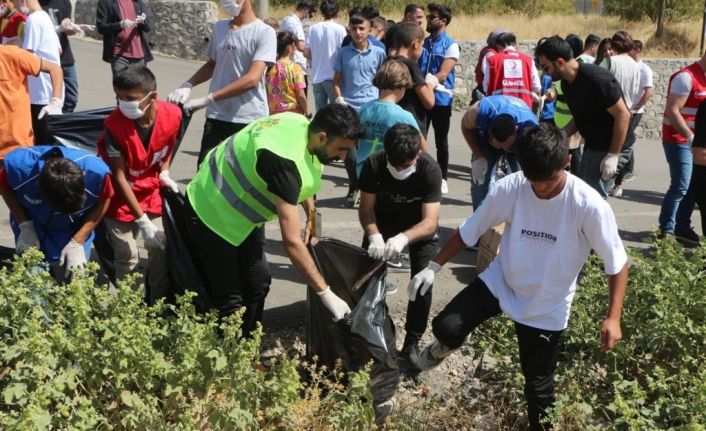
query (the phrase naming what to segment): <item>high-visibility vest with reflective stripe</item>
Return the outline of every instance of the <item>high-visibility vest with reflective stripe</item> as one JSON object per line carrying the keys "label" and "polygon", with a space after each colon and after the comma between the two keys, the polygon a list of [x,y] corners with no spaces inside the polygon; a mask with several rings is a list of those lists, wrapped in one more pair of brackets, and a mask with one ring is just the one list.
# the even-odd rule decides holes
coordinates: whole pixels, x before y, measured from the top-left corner
{"label": "high-visibility vest with reflective stripe", "polygon": [[498,53],[487,59],[489,70],[489,79],[487,91],[487,95],[493,95],[502,94],[519,98],[525,102],[530,109],[533,109],[532,86],[532,73],[534,65],[532,58],[513,49],[507,49]]}
{"label": "high-visibility vest with reflective stripe", "polygon": [[558,128],[562,128],[566,126],[573,118],[570,110],[565,100],[561,84],[561,81],[555,81],[555,87],[557,96],[554,113],[554,122]]}
{"label": "high-visibility vest with reflective stripe", "polygon": [[[669,80],[669,89],[667,95],[671,90],[672,82],[675,76],[682,72],[687,72],[691,76],[692,86],[691,90],[684,105],[679,111],[691,131],[695,132],[695,119],[697,110],[700,105],[706,98],[706,73],[697,61],[672,75]],[[666,117],[666,110],[663,119],[662,137],[663,141],[684,144],[688,141],[672,126],[671,121]]]}
{"label": "high-visibility vest with reflective stripe", "polygon": [[266,182],[260,177],[256,170],[259,150],[267,150],[295,164],[302,183],[298,198],[299,203],[312,196],[320,189],[323,168],[317,157],[307,151],[309,121],[303,115],[287,112],[263,118],[255,121],[233,136],[229,137],[208,153],[188,187],[188,198],[199,219],[223,239],[236,246],[240,245],[255,228],[276,217],[276,195],[268,191]]}

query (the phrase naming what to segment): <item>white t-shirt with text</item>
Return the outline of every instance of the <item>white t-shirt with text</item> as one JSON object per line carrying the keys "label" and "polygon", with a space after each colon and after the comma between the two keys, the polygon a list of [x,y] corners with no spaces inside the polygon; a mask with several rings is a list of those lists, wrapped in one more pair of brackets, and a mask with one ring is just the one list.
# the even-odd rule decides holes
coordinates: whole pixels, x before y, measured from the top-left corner
{"label": "white t-shirt with text", "polygon": [[568,173],[565,186],[558,195],[550,199],[539,199],[522,172],[516,172],[498,181],[475,213],[460,225],[459,230],[464,243],[472,246],[489,228],[506,223],[499,254],[480,276],[494,296],[498,299],[500,307],[512,320],[538,329],[557,331],[567,327],[571,304],[575,293],[577,277],[592,248],[603,261],[606,274],[616,275],[627,262],[627,256],[619,235],[614,215],[608,203],[592,188],[580,179]]}
{"label": "white t-shirt with text", "polygon": [[[60,66],[61,45],[53,23],[49,15],[44,10],[40,10],[31,13],[27,18],[22,48],[32,51],[44,61],[50,61]],[[38,105],[45,105],[49,104],[52,94],[52,89],[51,80],[49,74],[45,72],[41,72],[37,77],[32,76],[28,77],[28,87],[31,104]]]}
{"label": "white t-shirt with text", "polygon": [[309,29],[308,41],[306,45],[311,51],[311,64],[312,76],[311,80],[312,84],[317,84],[328,80],[332,80],[335,73],[333,67],[336,55],[347,33],[344,26],[332,20],[313,24]]}

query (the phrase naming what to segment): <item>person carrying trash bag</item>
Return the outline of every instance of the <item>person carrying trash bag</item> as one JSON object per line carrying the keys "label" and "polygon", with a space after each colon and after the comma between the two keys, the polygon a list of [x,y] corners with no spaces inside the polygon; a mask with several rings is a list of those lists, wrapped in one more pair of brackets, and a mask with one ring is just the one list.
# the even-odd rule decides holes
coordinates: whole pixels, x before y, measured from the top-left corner
{"label": "person carrying trash bag", "polygon": [[[309,215],[314,209],[314,196],[322,186],[323,165],[343,157],[364,133],[356,112],[348,106],[333,103],[318,111],[310,123],[304,115],[287,112],[256,120],[209,151],[188,187],[185,212],[188,218],[187,233],[194,246],[201,277],[210,298],[222,319],[245,306],[242,331],[246,335],[250,334],[262,320],[265,299],[269,289],[271,278],[264,252],[264,223],[278,218],[284,247],[298,272],[317,293],[331,313],[334,320],[339,320],[351,311],[349,306],[332,292],[317,269],[300,234],[299,203]],[[307,219],[307,228],[312,227]]]}
{"label": "person carrying trash bag", "polygon": [[73,270],[86,264],[89,257],[95,229],[107,210],[114,192],[108,166],[100,159],[84,151],[54,146],[37,146],[16,149],[6,155],[4,166],[0,171],[0,192],[10,211],[11,226],[15,236],[17,252],[21,252],[34,246],[43,252],[52,276],[59,282],[65,281]]}

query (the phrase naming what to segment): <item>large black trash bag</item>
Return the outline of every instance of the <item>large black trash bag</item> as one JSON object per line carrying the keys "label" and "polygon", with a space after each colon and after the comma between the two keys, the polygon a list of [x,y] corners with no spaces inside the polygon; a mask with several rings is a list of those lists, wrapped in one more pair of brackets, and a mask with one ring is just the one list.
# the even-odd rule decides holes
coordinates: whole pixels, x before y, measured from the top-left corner
{"label": "large black trash bag", "polygon": [[371,372],[371,387],[375,406],[393,397],[399,382],[399,369],[396,363],[395,329],[385,301],[385,287],[386,265],[381,261],[370,258],[364,249],[331,238],[322,238],[315,245],[309,244],[309,249],[319,270],[333,292],[348,303],[352,312],[340,322],[333,322],[331,314],[316,293],[309,287],[307,297],[307,359],[311,361],[316,355],[318,363],[332,368],[339,359],[344,369],[349,371],[358,370],[373,360]]}

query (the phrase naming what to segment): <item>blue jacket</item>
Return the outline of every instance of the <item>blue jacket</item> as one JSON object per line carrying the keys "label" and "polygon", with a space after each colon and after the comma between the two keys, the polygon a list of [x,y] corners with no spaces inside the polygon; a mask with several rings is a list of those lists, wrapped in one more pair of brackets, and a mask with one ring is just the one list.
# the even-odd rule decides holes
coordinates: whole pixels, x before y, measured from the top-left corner
{"label": "blue jacket", "polygon": [[538,121],[536,116],[528,107],[523,100],[512,96],[502,95],[493,95],[484,97],[480,100],[476,119],[476,123],[478,127],[478,136],[488,138],[488,130],[492,121],[499,116],[504,115],[512,117],[517,126],[517,135],[519,136],[526,127],[538,127]]}
{"label": "blue jacket", "polygon": [[[545,103],[541,112],[540,115],[541,120],[545,120],[550,121],[554,119],[555,101],[546,102]],[[541,94],[544,95],[551,87],[553,83],[551,76],[546,73],[542,75],[541,82],[542,87],[541,90]]]}
{"label": "blue jacket", "polygon": [[[423,45],[423,50],[422,55],[419,60],[420,68],[424,76],[428,73],[434,74],[438,73],[445,58],[445,54],[448,48],[455,42],[445,31],[433,39],[431,35],[425,39]],[[437,91],[435,94],[435,106],[451,106],[453,101],[453,96],[446,93]],[[455,87],[455,72],[453,68],[445,80],[442,84],[448,89],[453,90]]]}
{"label": "blue jacket", "polygon": [[[19,148],[7,154],[4,161],[4,168],[9,186],[14,190],[18,201],[34,224],[46,260],[52,262],[59,259],[61,251],[83,224],[86,217],[90,210],[98,201],[106,177],[110,172],[108,166],[100,159],[82,150],[53,146],[36,146],[27,148]],[[85,200],[81,210],[71,214],[65,214],[54,211],[39,190],[37,179],[44,165],[46,156],[57,154],[76,163],[85,174]],[[16,240],[19,233],[19,226],[11,215],[11,224]],[[88,256],[94,235],[92,232],[84,247]]]}

